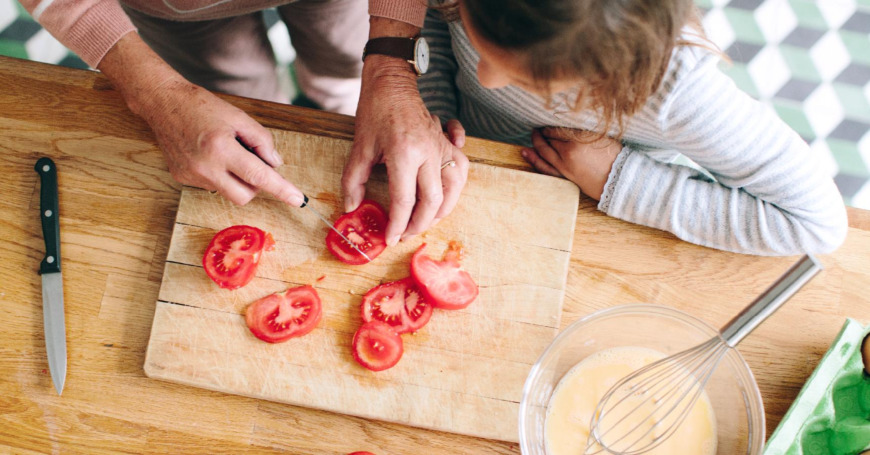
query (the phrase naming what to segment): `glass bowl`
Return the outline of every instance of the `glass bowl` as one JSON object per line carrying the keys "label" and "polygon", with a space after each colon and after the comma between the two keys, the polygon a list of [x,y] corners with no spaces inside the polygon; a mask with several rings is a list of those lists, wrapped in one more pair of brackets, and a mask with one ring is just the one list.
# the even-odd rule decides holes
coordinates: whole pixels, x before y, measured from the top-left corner
{"label": "glass bowl", "polygon": [[[595,312],[573,323],[558,335],[533,366],[525,383],[519,413],[519,435],[521,451],[524,455],[547,455],[545,443],[545,425],[548,404],[557,385],[564,375],[587,356],[602,350],[618,347],[633,346],[654,349],[666,355],[670,355],[701,343],[717,335],[718,331],[695,317],[676,309],[659,305],[630,304],[616,306]],[[738,351],[730,348],[708,382],[705,389],[715,412],[717,424],[717,454],[737,455],[742,454],[756,455],[762,452],[765,435],[765,424],[763,406],[759,390],[749,367]]]}

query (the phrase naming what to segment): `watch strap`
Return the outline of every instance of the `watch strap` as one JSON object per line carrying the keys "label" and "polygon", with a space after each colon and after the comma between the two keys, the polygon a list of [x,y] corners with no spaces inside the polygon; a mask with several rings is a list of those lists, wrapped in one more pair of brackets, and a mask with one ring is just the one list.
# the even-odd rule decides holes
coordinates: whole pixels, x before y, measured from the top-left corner
{"label": "watch strap", "polygon": [[374,54],[385,55],[400,58],[404,60],[411,61],[415,59],[414,53],[416,38],[396,37],[381,37],[370,39],[367,43],[364,49],[363,56],[363,61],[367,55]]}

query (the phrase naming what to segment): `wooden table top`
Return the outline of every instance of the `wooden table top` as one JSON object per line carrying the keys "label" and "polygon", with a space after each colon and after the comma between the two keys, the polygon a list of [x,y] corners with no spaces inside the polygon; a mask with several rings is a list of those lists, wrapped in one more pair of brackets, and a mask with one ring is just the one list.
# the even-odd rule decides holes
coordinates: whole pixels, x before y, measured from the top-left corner
{"label": "wooden table top", "polygon": [[[414,428],[230,395],[149,379],[142,368],[181,186],[172,180],[148,125],[128,111],[116,90],[98,73],[0,57],[0,165],[5,173],[0,182],[0,316],[0,452],[25,453],[256,453],[345,454],[359,449],[385,454],[519,453],[518,445]],[[787,269],[796,258],[764,258],[722,252],[685,243],[667,233],[622,222],[598,212],[593,200],[581,198],[561,323],[562,328],[593,311],[622,303],[644,302],[669,305],[689,312],[715,326],[721,326]],[[870,300],[870,212],[850,208],[850,231],[845,244],[835,254],[819,257],[826,269],[739,346],[755,375],[765,404],[768,436],[772,432],[848,316],[866,324]],[[44,251],[38,211],[40,186],[33,165],[40,156],[51,156],[58,165],[68,357],[68,374],[63,396],[58,396],[51,381],[44,348],[40,278],[36,272]],[[225,97],[268,127],[352,139],[353,118],[235,97]],[[464,150],[472,161],[528,170],[516,147],[471,139]]]}

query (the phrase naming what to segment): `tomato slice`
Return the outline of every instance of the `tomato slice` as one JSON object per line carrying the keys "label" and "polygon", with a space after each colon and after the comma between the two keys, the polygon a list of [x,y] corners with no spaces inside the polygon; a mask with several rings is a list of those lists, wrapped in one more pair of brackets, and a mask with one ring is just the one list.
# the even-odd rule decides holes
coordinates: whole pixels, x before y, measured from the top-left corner
{"label": "tomato slice", "polygon": [[[370,258],[374,259],[383,252],[386,247],[385,231],[388,219],[384,208],[376,202],[369,200],[364,200],[357,209],[352,212],[343,215],[334,223],[334,227],[352,242]],[[326,240],[327,248],[338,260],[351,265],[360,265],[368,262],[365,258],[335,232],[330,230],[327,235]]]}
{"label": "tomato slice", "polygon": [[262,251],[273,249],[275,242],[271,235],[255,227],[243,225],[235,225],[222,230],[215,235],[210,242],[203,257],[203,266],[208,276],[223,289],[237,289],[249,283],[253,279]]}
{"label": "tomato slice", "polygon": [[449,309],[461,309],[467,307],[479,294],[478,287],[468,272],[462,269],[460,264],[461,254],[461,246],[455,242],[451,242],[450,246],[441,261],[435,261],[423,253],[426,243],[422,244],[411,258],[411,275],[425,295],[436,308]]}
{"label": "tomato slice", "polygon": [[362,325],[355,334],[353,340],[353,357],[362,366],[373,371],[381,371],[392,367],[397,364],[403,353],[403,343],[401,337],[386,323],[374,320]]}
{"label": "tomato slice", "polygon": [[378,320],[389,324],[398,334],[414,332],[423,327],[429,320],[433,312],[433,307],[423,295],[412,278],[408,277],[398,281],[382,284],[368,291],[363,298],[361,307],[363,321],[368,322],[374,320]]}
{"label": "tomato slice", "polygon": [[282,342],[292,338],[302,336],[312,331],[320,321],[322,313],[321,301],[317,292],[312,286],[306,285],[289,289],[282,293],[271,294],[252,303],[248,306],[245,316],[246,322],[253,335],[264,341],[272,343]]}

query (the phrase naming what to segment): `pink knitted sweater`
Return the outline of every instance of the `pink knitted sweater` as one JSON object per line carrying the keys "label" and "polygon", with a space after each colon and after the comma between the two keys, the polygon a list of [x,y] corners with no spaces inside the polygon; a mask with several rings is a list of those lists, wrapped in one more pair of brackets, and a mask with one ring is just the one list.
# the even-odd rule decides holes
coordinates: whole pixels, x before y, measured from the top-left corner
{"label": "pink knitted sweater", "polygon": [[[136,29],[122,9],[118,0],[19,0],[37,21],[58,40],[78,55],[90,66],[96,67],[111,47],[125,34]],[[287,0],[124,0],[125,5],[160,18],[183,21],[205,20],[233,16],[287,3]],[[369,0],[369,15],[399,20],[422,28],[426,7],[424,0]]]}

